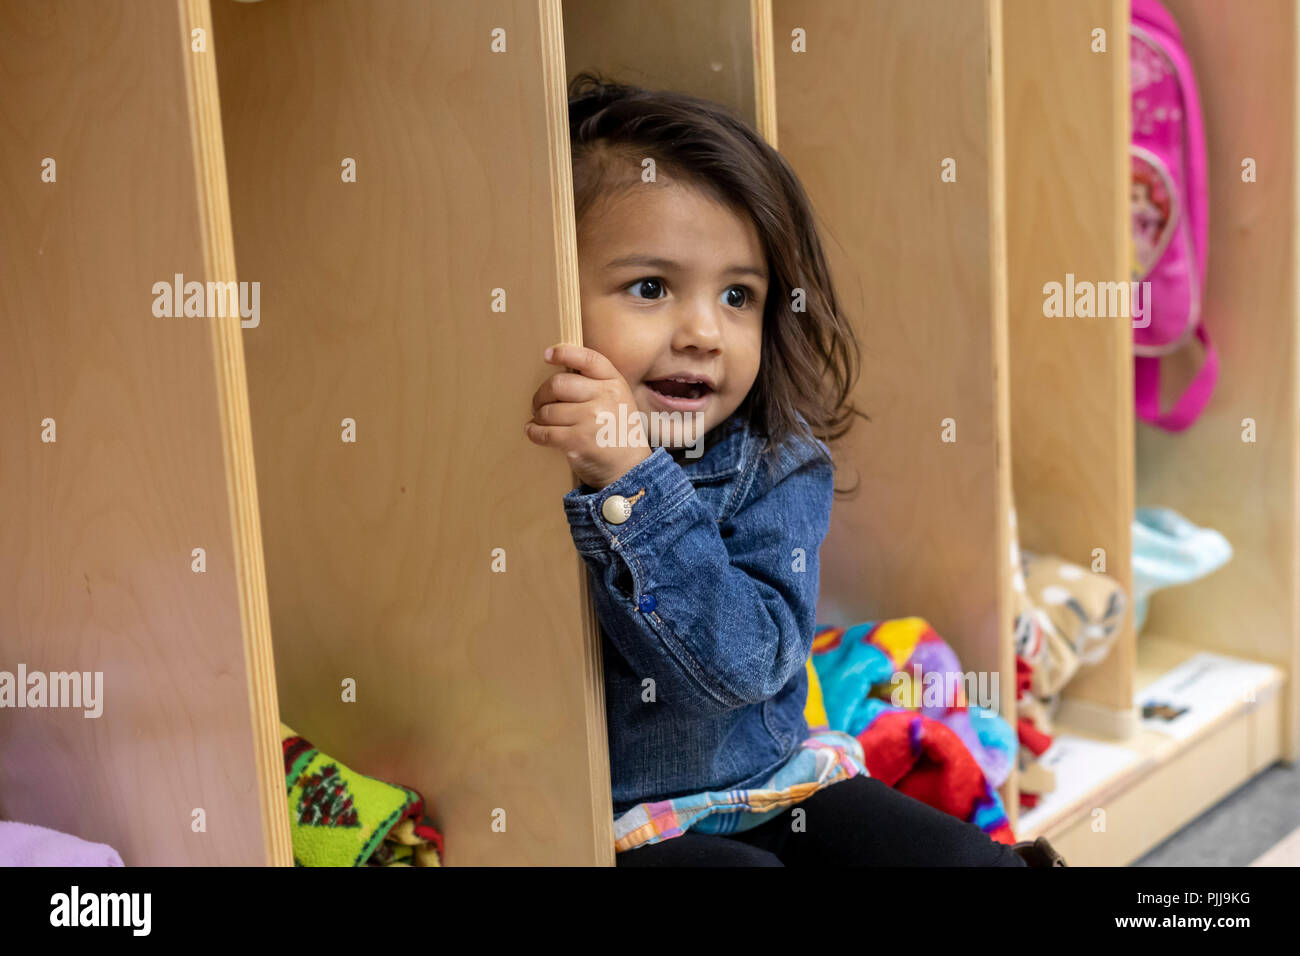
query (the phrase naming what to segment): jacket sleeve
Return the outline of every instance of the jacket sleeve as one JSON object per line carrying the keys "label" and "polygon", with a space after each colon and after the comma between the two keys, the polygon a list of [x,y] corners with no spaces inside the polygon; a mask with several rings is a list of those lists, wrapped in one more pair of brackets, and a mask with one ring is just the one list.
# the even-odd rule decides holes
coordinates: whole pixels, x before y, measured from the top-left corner
{"label": "jacket sleeve", "polygon": [[[635,671],[655,680],[656,699],[686,716],[706,716],[770,699],[807,664],[813,636],[819,580],[819,549],[828,531],[834,473],[829,463],[813,455],[765,475],[759,462],[760,494],[728,520],[720,523],[668,452],[662,447],[599,492],[583,484],[564,497],[572,536],[594,579],[592,595],[606,635]],[[606,521],[601,510],[606,498],[616,495],[635,500],[628,518],[618,525]]]}

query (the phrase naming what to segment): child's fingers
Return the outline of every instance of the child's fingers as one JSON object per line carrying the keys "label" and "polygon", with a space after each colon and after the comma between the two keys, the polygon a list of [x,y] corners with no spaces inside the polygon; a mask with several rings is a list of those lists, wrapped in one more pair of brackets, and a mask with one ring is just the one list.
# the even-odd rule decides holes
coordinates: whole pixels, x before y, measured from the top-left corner
{"label": "child's fingers", "polygon": [[567,449],[572,431],[572,426],[562,425],[542,425],[532,421],[525,423],[525,435],[534,443],[541,446],[552,447]]}
{"label": "child's fingers", "polygon": [[556,402],[543,405],[535,410],[532,421],[536,424],[543,426],[571,426],[581,423],[589,414],[583,405],[565,402]]}
{"label": "child's fingers", "polygon": [[532,401],[534,413],[544,405],[556,402],[582,403],[595,398],[599,388],[595,381],[577,373],[557,372],[546,380],[535,392]]}
{"label": "child's fingers", "polygon": [[619,374],[610,361],[601,353],[589,348],[572,344],[560,343],[549,349],[550,358],[545,360],[551,363],[569,368],[583,375],[597,379],[617,378]]}

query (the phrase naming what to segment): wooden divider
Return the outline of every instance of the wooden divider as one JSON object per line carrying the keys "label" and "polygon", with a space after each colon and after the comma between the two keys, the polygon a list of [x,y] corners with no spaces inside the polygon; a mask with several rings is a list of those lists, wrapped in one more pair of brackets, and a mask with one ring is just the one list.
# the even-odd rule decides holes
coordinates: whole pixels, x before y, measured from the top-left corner
{"label": "wooden divider", "polygon": [[[838,291],[863,347],[863,372],[854,399],[874,421],[857,423],[835,451],[839,488],[862,482],[855,498],[835,500],[830,535],[823,547],[820,622],[838,624],[912,615],[927,618],[970,670],[1000,673],[1001,714],[1013,715],[1015,687],[1010,613],[1007,509],[1010,497],[1008,418],[1000,0],[871,0],[774,0],[773,11],[777,116],[781,149],[807,189],[821,222]],[[955,162],[956,181],[941,179],[947,160]],[[1002,793],[1014,807],[1013,779]]]}
{"label": "wooden divider", "polygon": [[[1045,316],[1045,283],[1127,283],[1129,279],[1129,182],[1128,0],[1004,0],[1003,26],[1005,67],[1011,423],[1014,503],[1022,548],[1108,574],[1131,595],[1131,527],[1134,499],[1132,321],[1128,313],[1099,317]],[[1126,738],[1137,729],[1133,702],[1136,649],[1131,610],[1116,643],[1101,664],[1080,671],[1065,690],[1059,717],[1104,734]]]}
{"label": "wooden divider", "polygon": [[0,4],[0,129],[0,328],[0,499],[0,671],[82,672],[98,690],[97,717],[78,707],[6,710],[0,721],[0,818],[42,825],[115,848],[129,866],[291,864],[284,791],[238,317],[197,317],[163,308],[154,284],[234,280],[207,0],[110,5],[87,1],[50,5],[4,0]]}
{"label": "wooden divider", "polygon": [[[1158,593],[1152,598],[1148,624],[1139,643],[1150,634],[1277,665],[1291,675],[1285,699],[1283,752],[1293,761],[1300,751],[1300,591],[1300,502],[1300,401],[1297,390],[1300,311],[1297,307],[1297,230],[1300,220],[1296,131],[1300,101],[1297,96],[1298,14],[1290,0],[1256,0],[1249,13],[1212,0],[1167,0],[1198,76],[1209,156],[1210,234],[1204,317],[1219,352],[1220,380],[1204,415],[1184,433],[1170,434],[1139,424],[1137,439],[1137,503],[1174,508],[1194,523],[1220,531],[1235,549],[1230,563],[1197,583]],[[1175,389],[1193,373],[1202,353],[1198,345],[1164,362],[1166,384]],[[1254,162],[1255,182],[1244,180],[1246,159]]]}
{"label": "wooden divider", "polygon": [[[543,348],[580,330],[559,0],[512,0],[498,3],[336,0],[245,4],[219,0],[214,9],[239,277],[262,282],[263,321],[245,334],[283,718],[321,748],[361,772],[416,787],[448,836],[448,865],[613,863],[612,815],[599,644],[561,500],[574,483],[561,455],[529,444],[523,432],[533,391],[554,370],[542,362]],[[346,681],[355,681],[355,703],[343,700]]]}
{"label": "wooden divider", "polygon": [[[1009,714],[1014,700],[1014,662],[1010,641],[1006,512],[1009,495],[1001,178],[1000,57],[996,55],[998,3],[927,2],[921,4],[724,0],[695,4],[658,0],[648,11],[588,0],[565,0],[568,74],[591,68],[639,85],[682,90],[729,105],[781,149],[805,184],[821,220],[838,288],[865,348],[864,371],[855,399],[875,422],[859,422],[835,451],[841,489],[862,480],[856,497],[837,498],[822,558],[821,623],[846,623],[891,616],[924,615],[953,643],[967,668],[1000,673],[1000,711]],[[941,160],[958,159],[958,183],[940,182]],[[954,419],[956,442],[943,442],[944,418]],[[795,29],[804,30],[808,53],[793,51]],[[917,109],[930,117],[922,127],[914,123]]]}

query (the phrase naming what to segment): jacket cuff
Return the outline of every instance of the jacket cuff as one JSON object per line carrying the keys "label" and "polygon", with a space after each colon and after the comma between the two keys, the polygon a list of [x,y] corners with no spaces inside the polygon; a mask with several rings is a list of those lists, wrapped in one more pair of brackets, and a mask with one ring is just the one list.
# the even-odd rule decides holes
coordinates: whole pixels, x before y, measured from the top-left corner
{"label": "jacket cuff", "polygon": [[[584,484],[564,495],[564,505],[574,543],[580,553],[593,554],[617,549],[643,531],[653,527],[691,495],[694,489],[680,466],[661,445],[648,457],[603,489],[595,490]],[[617,496],[622,498],[606,507],[606,502]]]}

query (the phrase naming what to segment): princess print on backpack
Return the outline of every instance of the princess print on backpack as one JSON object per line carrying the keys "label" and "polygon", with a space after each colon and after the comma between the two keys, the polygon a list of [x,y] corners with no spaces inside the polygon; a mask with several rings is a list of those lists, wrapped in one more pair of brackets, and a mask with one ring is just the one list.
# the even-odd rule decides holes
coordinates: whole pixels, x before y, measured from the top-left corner
{"label": "princess print on backpack", "polygon": [[[1134,325],[1136,411],[1139,419],[1170,431],[1181,431],[1192,424],[1208,404],[1218,373],[1217,355],[1201,317],[1207,252],[1208,198],[1204,131],[1195,80],[1175,21],[1157,0],[1133,0],[1130,45],[1131,105],[1131,203],[1133,242],[1132,278],[1150,292],[1143,326]],[[1194,337],[1202,342],[1207,353],[1198,374],[1169,410],[1160,410],[1160,364],[1162,357],[1188,346]]]}

